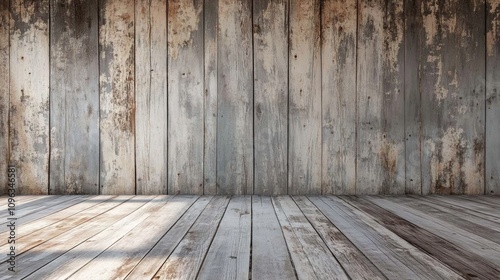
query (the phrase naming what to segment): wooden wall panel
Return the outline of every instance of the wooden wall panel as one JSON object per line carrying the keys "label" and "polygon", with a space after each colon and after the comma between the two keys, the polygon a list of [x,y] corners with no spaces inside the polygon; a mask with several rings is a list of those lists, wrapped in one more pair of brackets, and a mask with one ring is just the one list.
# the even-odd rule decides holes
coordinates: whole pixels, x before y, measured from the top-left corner
{"label": "wooden wall panel", "polygon": [[49,26],[49,0],[12,0],[11,4],[10,41],[10,123],[9,134],[11,146],[10,162],[17,167],[17,194],[48,194],[49,175],[48,171],[49,155]]}
{"label": "wooden wall panel", "polygon": [[358,109],[357,144],[357,194],[374,194],[378,193],[393,194],[404,194],[405,188],[404,113],[404,40],[403,2],[379,0],[375,1],[363,0],[359,2],[358,15],[357,102]]}
{"label": "wooden wall panel", "polygon": [[218,112],[217,135],[217,194],[253,194],[253,117],[252,32],[252,0],[220,0],[218,7],[218,35],[217,42],[218,52],[217,56],[218,62]]}
{"label": "wooden wall panel", "polygon": [[356,180],[356,57],[357,0],[328,0],[323,2],[322,13],[322,40],[321,49],[322,81],[322,194],[355,194]]}
{"label": "wooden wall panel", "polygon": [[425,195],[429,193],[450,194],[479,194],[484,192],[485,86],[485,26],[481,23],[485,21],[485,5],[484,0],[463,1],[454,0],[450,1],[420,1],[422,18],[425,35],[422,43],[420,68],[422,93],[422,191]]}
{"label": "wooden wall panel", "polygon": [[500,118],[500,0],[487,0],[486,13],[487,11],[486,26],[486,47],[487,51],[486,64],[486,161],[485,170],[486,174],[485,191],[488,194],[500,194]]}
{"label": "wooden wall panel", "polygon": [[135,148],[134,144],[135,130],[135,109],[134,86],[135,77],[134,66],[134,0],[100,0],[100,18],[99,38],[100,52],[100,170],[101,194],[135,194]]}
{"label": "wooden wall panel", "polygon": [[51,194],[98,194],[99,188],[99,111],[98,36],[98,15],[97,0],[75,0],[71,1],[61,0],[51,0],[50,5],[50,96],[50,126],[51,130],[50,179]]}
{"label": "wooden wall panel", "polygon": [[290,194],[321,194],[321,72],[320,39],[320,2],[316,0],[290,0],[289,67],[289,152],[288,156],[289,166],[288,186]]}
{"label": "wooden wall panel", "polygon": [[0,1],[0,86],[0,111],[0,195],[7,194],[7,169],[9,158],[9,95],[9,36],[10,17],[9,14],[9,5],[10,1]]}
{"label": "wooden wall panel", "polygon": [[254,115],[255,182],[254,193],[272,195],[287,194],[287,171],[288,95],[288,0],[255,0],[253,5],[254,47],[254,98],[255,102]]}
{"label": "wooden wall panel", "polygon": [[136,164],[136,194],[167,194],[167,188],[167,21],[166,17],[167,9],[167,1],[157,0],[149,1],[135,1],[135,91],[136,112],[135,116],[136,126],[135,142]]}

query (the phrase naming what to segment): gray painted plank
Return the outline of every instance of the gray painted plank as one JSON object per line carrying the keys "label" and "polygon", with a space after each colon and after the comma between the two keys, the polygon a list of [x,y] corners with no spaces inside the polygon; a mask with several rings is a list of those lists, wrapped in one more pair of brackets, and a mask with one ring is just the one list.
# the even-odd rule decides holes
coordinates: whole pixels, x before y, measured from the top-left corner
{"label": "gray painted plank", "polygon": [[270,197],[252,196],[252,265],[251,278],[255,280],[268,280],[295,279],[297,278],[289,256],[287,245],[282,232],[281,227],[275,213]]}
{"label": "gray painted plank", "polygon": [[100,53],[99,57],[100,77],[100,183],[101,187],[100,194],[135,194],[135,148],[134,144],[135,126],[135,104],[134,83],[135,79],[134,62],[134,0],[99,0],[99,43]]}
{"label": "gray painted plank", "polygon": [[485,193],[490,194],[500,194],[500,148],[500,122],[498,121],[500,118],[500,0],[486,0],[486,50],[487,48],[486,66],[486,152],[485,174],[486,179],[485,186],[486,184]]}
{"label": "gray painted plank", "polygon": [[49,160],[49,37],[49,0],[36,1],[32,0],[11,0],[10,54],[10,125],[9,129],[10,155],[10,163],[17,167],[17,194],[48,194],[49,172],[48,168]]}
{"label": "gray painted plank", "polygon": [[321,194],[321,73],[320,38],[321,34],[320,25],[320,2],[316,0],[308,0],[304,1],[290,0],[289,57],[289,137],[288,142],[289,146],[288,159],[288,194]]}
{"label": "gray painted plank", "polygon": [[9,162],[9,99],[10,95],[9,88],[9,73],[10,75],[9,66],[9,38],[10,20],[9,9],[10,1],[0,1],[0,84],[3,85],[0,89],[0,195],[4,194],[8,194],[8,189],[7,184],[8,180],[7,173],[7,166]]}
{"label": "gray painted plank", "polygon": [[356,57],[357,41],[356,37],[357,25],[357,0],[328,0],[323,2],[321,11],[322,23],[321,61],[322,81],[322,193],[343,195],[350,194],[355,194],[356,188]]}
{"label": "gray painted plank", "polygon": [[203,85],[204,80],[203,17],[203,1],[197,0],[193,1],[172,0],[168,2],[168,115],[168,194],[203,194],[203,154],[204,140],[201,134],[204,128],[204,121],[203,106],[204,102]]}
{"label": "gray painted plank", "polygon": [[404,42],[403,1],[386,1],[382,0],[370,1],[363,0],[359,2],[358,13],[357,105],[358,122],[357,131],[357,184],[356,194],[374,194],[378,193],[393,194],[401,194],[405,191],[404,115]]}
{"label": "gray painted plank", "polygon": [[288,0],[254,0],[253,7],[254,61],[254,130],[255,176],[255,193],[266,195],[287,194],[287,172],[288,94]]}
{"label": "gray painted plank", "polygon": [[136,131],[135,135],[136,169],[136,194],[167,194],[167,188],[167,23],[166,14],[167,6],[166,1],[158,0],[150,1],[135,1],[135,73]]}
{"label": "gray painted plank", "polygon": [[422,103],[422,193],[455,194],[478,194],[484,192],[485,88],[485,25],[485,9],[484,0],[463,1],[454,0],[445,2],[437,1],[420,1],[424,32],[420,59],[421,63],[420,67]]}
{"label": "gray painted plank", "polygon": [[252,0],[220,0],[218,8],[218,24],[217,53],[218,83],[217,88],[218,92],[217,139],[217,194],[253,194],[253,107],[252,44]]}
{"label": "gray painted plank", "polygon": [[217,162],[217,154],[216,150],[217,140],[217,115],[218,75],[217,73],[218,69],[217,56],[218,50],[217,45],[218,23],[218,1],[204,1],[204,75],[204,157],[203,161],[204,177],[204,194],[213,195],[217,194],[217,190],[216,186],[217,180],[216,176]]}
{"label": "gray painted plank", "polygon": [[98,11],[97,0],[86,1],[82,0],[77,0],[70,2],[63,0],[50,0],[50,7],[50,132],[50,194],[98,194],[99,174],[99,93],[98,54]]}

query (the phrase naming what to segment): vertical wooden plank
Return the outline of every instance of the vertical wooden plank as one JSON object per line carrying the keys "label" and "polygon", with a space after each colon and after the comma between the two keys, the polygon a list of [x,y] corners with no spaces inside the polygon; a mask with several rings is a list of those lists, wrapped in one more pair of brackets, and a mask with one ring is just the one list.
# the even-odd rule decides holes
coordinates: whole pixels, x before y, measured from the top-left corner
{"label": "vertical wooden plank", "polygon": [[421,174],[421,90],[419,81],[420,75],[419,71],[420,61],[420,48],[422,29],[422,19],[420,15],[420,10],[419,1],[411,0],[405,0],[405,22],[404,49],[405,53],[404,64],[404,88],[405,102],[404,106],[405,114],[404,118],[405,142],[405,193],[410,194],[421,194],[422,189]]}
{"label": "vertical wooden plank", "polygon": [[322,21],[321,63],[322,89],[322,194],[355,194],[356,178],[356,56],[357,0],[328,0],[323,2],[321,13]]}
{"label": "vertical wooden plank", "polygon": [[500,0],[487,0],[486,13],[487,11],[486,28],[487,55],[486,62],[486,153],[486,164],[485,168],[486,176],[486,188],[485,192],[488,194],[500,194],[500,148],[500,122],[497,120],[500,120]]}
{"label": "vertical wooden plank", "polygon": [[288,0],[255,0],[253,6],[254,59],[254,96],[255,100],[254,121],[255,171],[255,184],[254,188],[256,194],[275,195],[287,193],[287,157],[288,109]]}
{"label": "vertical wooden plank", "polygon": [[204,72],[204,157],[203,161],[204,177],[204,194],[209,194],[213,195],[217,194],[216,186],[217,180],[216,175],[217,161],[216,142],[217,126],[217,97],[218,93],[217,88],[217,80],[218,76],[217,71],[218,67],[217,60],[217,45],[218,23],[218,1],[204,1]]}
{"label": "vertical wooden plank", "polygon": [[192,194],[203,194],[203,155],[204,139],[201,133],[204,129],[203,98],[204,67],[203,26],[203,1],[192,1],[170,0],[168,5],[168,107],[168,191],[171,195],[175,193]]}
{"label": "vertical wooden plank", "polygon": [[134,62],[134,0],[100,0],[99,6],[100,10],[99,25],[100,69],[100,181],[102,194],[135,194],[135,164],[134,137],[135,133]]}
{"label": "vertical wooden plank", "polygon": [[422,193],[457,194],[478,194],[484,192],[485,90],[485,12],[485,0],[461,1],[457,0],[435,1],[419,1],[424,31],[421,55],[420,73],[421,77],[422,99]]}
{"label": "vertical wooden plank", "polygon": [[167,188],[167,64],[167,20],[166,15],[167,5],[165,1],[157,0],[149,1],[135,1],[135,68],[136,128],[136,141],[135,145],[136,157],[136,194],[167,194]]}
{"label": "vertical wooden plank", "polygon": [[98,51],[98,15],[97,0],[86,1],[80,0],[67,1],[63,0],[50,0],[50,125],[51,129],[50,176],[51,193],[58,194],[97,194],[99,181],[99,100]]}
{"label": "vertical wooden plank", "polygon": [[3,85],[0,89],[0,195],[7,194],[7,167],[9,160],[9,128],[8,124],[9,120],[9,72],[9,28],[10,24],[9,15],[9,7],[10,1],[0,1],[0,84]]}
{"label": "vertical wooden plank", "polygon": [[49,0],[13,0],[11,4],[10,55],[10,128],[9,132],[11,153],[10,158],[11,163],[17,167],[17,194],[48,194],[49,134],[49,4]]}
{"label": "vertical wooden plank", "polygon": [[321,68],[320,45],[320,0],[308,0],[302,1],[290,0],[289,67],[289,151],[288,155],[289,167],[288,182],[290,194],[321,194]]}
{"label": "vertical wooden plank", "polygon": [[361,0],[358,12],[357,104],[358,108],[357,145],[357,194],[374,194],[378,193],[391,194],[400,194],[405,192],[405,167],[404,136],[404,98],[403,87],[404,79],[403,70],[404,56],[403,33],[403,2],[379,0],[373,1]]}
{"label": "vertical wooden plank", "polygon": [[218,52],[217,56],[218,62],[218,107],[217,140],[217,194],[251,194],[253,190],[253,114],[252,37],[252,0],[220,0],[218,8],[218,38],[217,44]]}

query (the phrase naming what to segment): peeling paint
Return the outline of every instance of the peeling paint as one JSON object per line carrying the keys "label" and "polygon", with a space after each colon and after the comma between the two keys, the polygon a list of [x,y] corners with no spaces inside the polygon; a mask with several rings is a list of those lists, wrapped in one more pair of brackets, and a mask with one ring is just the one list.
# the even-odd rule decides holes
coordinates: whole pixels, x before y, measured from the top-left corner
{"label": "peeling paint", "polygon": [[176,60],[179,50],[180,49],[192,44],[192,39],[191,37],[193,32],[198,30],[200,16],[202,9],[200,4],[197,9],[192,1],[172,0],[168,2],[168,24],[169,34],[174,34],[174,36],[169,36],[168,38],[169,56]]}

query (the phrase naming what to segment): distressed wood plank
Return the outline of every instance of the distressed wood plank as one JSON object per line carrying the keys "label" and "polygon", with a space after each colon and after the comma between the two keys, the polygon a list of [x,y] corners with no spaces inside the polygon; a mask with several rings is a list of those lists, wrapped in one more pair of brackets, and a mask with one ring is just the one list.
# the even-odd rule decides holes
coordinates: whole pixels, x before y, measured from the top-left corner
{"label": "distressed wood plank", "polygon": [[358,48],[357,71],[357,113],[358,117],[357,136],[357,194],[375,194],[379,193],[392,194],[401,194],[405,192],[405,165],[404,132],[404,42],[403,1],[389,1],[379,0],[373,1],[363,0],[358,3]]}
{"label": "distressed wood plank", "polygon": [[9,16],[10,8],[10,1],[0,1],[0,84],[3,85],[0,89],[0,195],[4,194],[8,194],[8,189],[7,184],[8,180],[7,175],[7,166],[9,162],[9,108],[10,94],[9,90],[10,62],[9,50],[10,14]]}
{"label": "distressed wood plank", "polygon": [[218,98],[217,100],[218,92],[218,49],[217,45],[218,29],[218,1],[204,1],[204,72],[204,157],[203,161],[204,179],[204,195],[217,195],[217,171],[217,153],[216,149],[217,145],[217,128],[218,112],[217,108]]}
{"label": "distressed wood plank", "polygon": [[485,10],[484,0],[463,1],[453,0],[449,1],[419,1],[424,31],[420,62],[420,69],[422,101],[422,193],[455,194],[478,194],[484,192],[484,151],[485,129],[485,41]]}
{"label": "distressed wood plank", "polygon": [[253,194],[253,176],[253,82],[252,65],[253,61],[252,40],[252,0],[220,0],[218,7],[218,26],[217,51],[218,98],[217,147],[217,194]]}
{"label": "distressed wood plank", "polygon": [[98,57],[98,11],[97,0],[86,1],[82,0],[75,0],[71,2],[64,0],[50,0],[50,7],[50,131],[50,192],[56,194],[99,194],[99,90]]}
{"label": "distressed wood plank", "polygon": [[327,0],[322,3],[321,15],[322,19],[321,65],[322,87],[322,194],[355,194],[356,187],[356,56],[357,40],[356,36],[357,26],[357,0]]}
{"label": "distressed wood plank", "polygon": [[200,133],[204,130],[203,97],[204,68],[203,47],[203,1],[198,0],[194,1],[170,0],[168,6],[168,107],[168,194],[174,194],[178,193],[185,194],[203,194],[203,154],[204,140]]}
{"label": "distressed wood plank", "polygon": [[10,155],[10,164],[17,167],[17,187],[16,194],[48,194],[49,174],[48,166],[49,162],[49,62],[49,0],[11,0],[10,41],[10,107],[9,112],[10,125],[9,129]]}
{"label": "distressed wood plank", "polygon": [[496,222],[500,223],[500,216],[496,217],[491,215],[491,212],[487,210],[479,209],[470,206],[466,203],[464,203],[452,200],[445,199],[445,197],[441,196],[426,196],[425,198],[436,203],[444,204],[447,207],[453,208],[475,216],[480,218],[481,219],[490,220],[488,221]]}
{"label": "distressed wood plank", "polygon": [[287,245],[285,240],[270,197],[252,196],[252,265],[251,278],[255,280],[266,280],[297,279],[294,268],[292,265],[288,251]]}
{"label": "distressed wood plank", "polygon": [[500,119],[500,27],[500,0],[486,0],[486,47],[487,51],[486,64],[486,124],[485,128],[486,138],[486,149],[485,176],[486,180],[485,185],[485,193],[490,194],[500,194],[500,148],[500,128],[498,120]]}
{"label": "distressed wood plank", "polygon": [[[18,219],[37,212],[37,211],[47,208],[45,207],[49,207],[60,204],[73,199],[77,198],[77,196],[50,196],[50,199],[47,199],[42,202],[27,206],[20,208],[16,208],[15,215]],[[3,211],[0,215],[0,219],[5,219],[10,216],[8,211]]]}
{"label": "distressed wood plank", "polygon": [[298,279],[349,279],[346,273],[336,259],[329,250],[327,246],[292,199],[290,196],[280,196],[278,197],[273,197],[272,201],[286,241],[297,275]]}
{"label": "distressed wood plank", "polygon": [[135,124],[135,112],[134,83],[135,79],[134,64],[134,0],[121,1],[117,0],[99,0],[99,42],[100,54],[99,58],[100,78],[100,183],[101,187],[100,194],[135,194],[135,148],[134,144]]}
{"label": "distressed wood plank", "polygon": [[265,195],[287,194],[287,170],[288,96],[288,0],[256,0],[253,5],[254,63],[254,123],[255,193]]}
{"label": "distressed wood plank", "polygon": [[290,0],[289,57],[289,114],[288,119],[289,123],[288,146],[288,194],[321,194],[321,73],[320,38],[321,34],[320,25],[320,2],[316,0],[308,0],[304,1]]}
{"label": "distressed wood plank", "polygon": [[197,279],[248,279],[250,273],[249,269],[250,261],[251,239],[251,196],[233,196],[229,203],[208,251],[202,266],[197,276]]}
{"label": "distressed wood plank", "polygon": [[224,196],[217,196],[211,200],[209,204],[204,210],[198,219],[193,225],[189,231],[160,269],[159,269],[154,277],[161,279],[194,279],[198,272],[215,234],[220,221],[229,202],[229,198]]}
{"label": "distressed wood plank", "polygon": [[167,7],[166,1],[154,0],[150,1],[135,1],[135,75],[136,129],[135,139],[136,163],[136,194],[167,194],[167,188],[167,21],[166,17]]}

